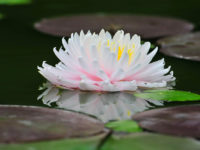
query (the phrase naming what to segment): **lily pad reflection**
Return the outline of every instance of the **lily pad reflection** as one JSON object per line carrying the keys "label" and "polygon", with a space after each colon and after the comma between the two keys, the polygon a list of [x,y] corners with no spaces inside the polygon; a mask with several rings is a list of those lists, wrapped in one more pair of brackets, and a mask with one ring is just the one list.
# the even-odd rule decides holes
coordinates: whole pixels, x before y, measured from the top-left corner
{"label": "lily pad reflection", "polygon": [[163,103],[164,102],[150,100],[146,100],[139,98],[135,97],[132,93],[126,92],[105,93],[89,92],[85,92],[78,90],[71,91],[69,90],[61,90],[49,84],[47,88],[38,98],[38,99],[42,99],[43,103],[47,105],[51,106],[52,103],[55,103],[57,107],[65,109],[84,113],[95,116],[96,117],[104,122],[107,122],[111,120],[119,120],[130,119],[132,115],[136,113],[136,112],[140,112],[145,110],[156,105],[162,105]]}

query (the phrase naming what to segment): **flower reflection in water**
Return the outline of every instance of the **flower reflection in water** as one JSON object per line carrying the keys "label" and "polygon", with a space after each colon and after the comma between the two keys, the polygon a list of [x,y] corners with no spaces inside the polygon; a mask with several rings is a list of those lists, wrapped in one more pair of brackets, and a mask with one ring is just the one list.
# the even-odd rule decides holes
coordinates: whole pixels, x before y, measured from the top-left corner
{"label": "flower reflection in water", "polygon": [[132,115],[138,112],[140,112],[153,107],[156,105],[157,106],[163,105],[163,103],[159,101],[151,100],[146,100],[135,97],[132,93],[128,92],[103,93],[91,92],[86,92],[78,90],[62,90],[50,84],[46,84],[46,88],[47,88],[38,98],[38,99],[42,99],[43,103],[49,106],[51,106],[51,104],[55,103],[58,108],[75,111],[88,114],[96,117],[102,121],[107,122],[111,120],[119,120],[130,119]]}

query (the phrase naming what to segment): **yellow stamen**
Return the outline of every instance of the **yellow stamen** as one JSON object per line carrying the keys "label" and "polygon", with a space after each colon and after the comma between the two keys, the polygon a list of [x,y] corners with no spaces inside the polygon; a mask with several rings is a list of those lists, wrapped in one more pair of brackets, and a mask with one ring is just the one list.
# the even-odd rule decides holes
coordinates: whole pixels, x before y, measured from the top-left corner
{"label": "yellow stamen", "polygon": [[132,61],[133,52],[135,52],[131,49],[128,49],[127,54],[128,52],[129,59],[128,63],[130,64]]}
{"label": "yellow stamen", "polygon": [[131,112],[132,111],[128,110],[127,114],[130,118],[131,114]]}
{"label": "yellow stamen", "polygon": [[[135,47],[135,44],[133,44],[132,47],[127,50],[127,51],[129,58],[128,63],[129,65],[132,61]],[[110,49],[111,51],[115,52],[116,49],[114,48],[116,48],[115,43],[116,42],[111,41],[110,43],[110,40],[107,40],[107,45]],[[118,54],[117,61],[119,61],[124,51],[125,47],[126,46],[121,47],[123,46],[119,46],[118,49]]]}
{"label": "yellow stamen", "polygon": [[101,42],[100,40],[97,47],[98,51],[99,51],[101,47]]}
{"label": "yellow stamen", "polygon": [[111,45],[108,43],[110,43],[108,39],[107,42],[107,46]]}
{"label": "yellow stamen", "polygon": [[118,50],[119,48],[118,52],[118,56],[117,60],[119,61],[121,57],[124,50],[124,48],[121,48],[119,45],[119,47]]}

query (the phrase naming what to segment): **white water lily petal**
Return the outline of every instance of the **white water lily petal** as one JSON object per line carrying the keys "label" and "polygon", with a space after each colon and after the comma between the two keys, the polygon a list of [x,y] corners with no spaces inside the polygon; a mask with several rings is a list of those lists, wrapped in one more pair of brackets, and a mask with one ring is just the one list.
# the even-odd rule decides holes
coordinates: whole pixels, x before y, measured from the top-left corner
{"label": "white water lily petal", "polygon": [[141,44],[140,36],[134,35],[131,37],[129,33],[125,33],[121,30],[117,31],[113,38],[110,33],[104,30],[101,30],[100,34],[92,33],[89,31],[85,34],[82,30],[79,35],[78,33],[71,34],[71,37],[66,41],[63,37],[62,41],[63,47],[58,50],[54,47],[54,52],[61,62],[60,62],[54,67],[49,65],[44,62],[42,67],[38,67],[39,72],[52,83],[57,86],[68,89],[77,89],[95,91],[112,91],[110,92],[119,91],[134,91],[138,88],[148,88],[165,87],[167,83],[175,80],[172,70],[170,73],[170,67],[164,69],[164,59],[155,62],[151,62],[158,50],[157,46],[153,51],[150,52],[151,42],[146,42],[143,44]]}

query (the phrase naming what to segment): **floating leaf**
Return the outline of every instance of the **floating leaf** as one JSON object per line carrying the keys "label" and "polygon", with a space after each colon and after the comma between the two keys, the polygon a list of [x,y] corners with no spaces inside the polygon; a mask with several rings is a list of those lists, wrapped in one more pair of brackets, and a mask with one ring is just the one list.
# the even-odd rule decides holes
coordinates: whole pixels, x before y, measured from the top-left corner
{"label": "floating leaf", "polygon": [[0,0],[0,6],[1,4],[4,5],[16,5],[23,4],[27,4],[31,3],[31,0]]}
{"label": "floating leaf", "polygon": [[110,122],[104,125],[107,127],[115,131],[124,132],[140,132],[143,130],[138,126],[137,122],[136,122],[132,120],[123,120],[119,121],[116,121]]}
{"label": "floating leaf", "polygon": [[101,134],[101,135],[91,137],[72,139],[67,139],[52,141],[47,141],[31,143],[21,144],[0,144],[0,149],[3,150],[96,150],[100,142],[105,136],[105,134]]}
{"label": "floating leaf", "polygon": [[200,95],[193,93],[185,91],[171,90],[147,90],[141,93],[135,93],[134,95],[137,97],[145,99],[159,100],[174,101],[191,101],[200,100]]}
{"label": "floating leaf", "polygon": [[135,15],[105,15],[103,14],[99,15],[87,15],[67,16],[55,18],[44,19],[39,22],[35,24],[35,28],[40,31],[49,34],[57,36],[69,36],[72,34],[70,33],[79,32],[82,30],[87,31],[89,30],[93,32],[98,32],[103,28],[110,31],[111,32],[116,32],[116,30],[122,29],[127,32],[134,34],[136,33],[140,35],[144,38],[153,38],[165,36],[170,35],[174,35],[182,33],[186,33],[190,31],[194,28],[193,24],[190,23],[184,20],[166,17],[149,16]]}
{"label": "floating leaf", "polygon": [[133,116],[133,119],[139,123],[140,127],[141,127],[148,130],[161,133],[174,135],[179,136],[188,136],[198,138],[200,138],[200,105],[187,105],[185,106],[181,106],[164,108],[160,109],[155,109],[139,113]]}
{"label": "floating leaf", "polygon": [[161,47],[160,51],[165,54],[169,56],[175,57],[178,58],[191,60],[200,61],[200,32],[193,32],[195,33],[190,33],[173,36],[168,37],[158,40],[157,44],[161,45]]}
{"label": "floating leaf", "polygon": [[113,135],[110,137],[108,139],[101,148],[101,150],[199,150],[200,146],[200,142],[196,140],[188,138],[185,138],[175,137],[163,135],[148,133],[132,133],[134,134],[122,135]]}
{"label": "floating leaf", "polygon": [[82,137],[86,137],[96,135],[107,132],[104,128],[104,124],[97,120],[88,116],[73,112],[66,111],[39,107],[17,106],[11,106],[13,105],[8,106],[0,105],[0,143],[22,143],[40,141],[54,140],[67,138]]}

